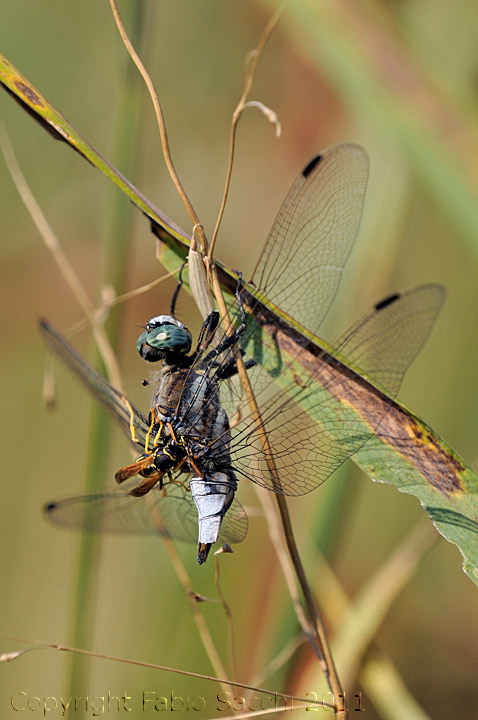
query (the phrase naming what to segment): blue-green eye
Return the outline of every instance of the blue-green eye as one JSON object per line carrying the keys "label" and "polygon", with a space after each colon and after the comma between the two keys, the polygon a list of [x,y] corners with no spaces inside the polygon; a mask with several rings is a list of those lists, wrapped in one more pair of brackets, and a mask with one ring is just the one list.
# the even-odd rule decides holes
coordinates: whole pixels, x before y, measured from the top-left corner
{"label": "blue-green eye", "polygon": [[147,337],[145,341],[152,347],[159,349],[172,349],[184,352],[188,352],[191,347],[191,337],[186,328],[182,328],[171,325],[163,325],[146,333]]}
{"label": "blue-green eye", "polygon": [[142,345],[146,342],[147,342],[148,334],[147,332],[143,332],[139,337],[136,344],[136,348],[138,352],[139,353],[140,353]]}
{"label": "blue-green eye", "polygon": [[165,358],[166,352],[173,352],[182,354],[186,354],[191,350],[192,338],[190,332],[186,327],[177,321],[171,322],[169,316],[160,316],[160,318],[155,318],[146,325],[146,331],[142,333],[138,339],[136,346],[138,351],[142,358],[150,362],[154,362]]}

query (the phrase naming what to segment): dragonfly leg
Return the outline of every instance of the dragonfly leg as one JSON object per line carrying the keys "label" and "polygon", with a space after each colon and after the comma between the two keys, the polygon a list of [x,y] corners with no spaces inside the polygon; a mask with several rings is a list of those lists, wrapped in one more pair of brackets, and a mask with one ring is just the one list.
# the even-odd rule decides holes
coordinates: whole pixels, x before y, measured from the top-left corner
{"label": "dragonfly leg", "polygon": [[[216,373],[216,377],[221,380],[229,379],[238,373],[237,363],[234,358],[230,358],[224,365],[218,369]],[[250,359],[245,362],[245,368],[249,369],[257,365],[256,361]],[[244,355],[244,351],[241,349],[241,355]]]}
{"label": "dragonfly leg", "polygon": [[183,263],[180,268],[179,272],[178,283],[173,295],[171,302],[170,311],[170,315],[175,319],[175,308],[178,296],[181,289],[183,285],[182,273],[186,263]]}
{"label": "dragonfly leg", "polygon": [[[241,318],[241,322],[238,328],[230,335],[225,335],[222,340],[205,358],[206,364],[211,362],[222,353],[230,348],[241,338],[245,331],[247,326],[247,320],[245,310],[241,298],[242,274],[238,272],[238,282],[235,293]],[[207,322],[208,318],[204,321]]]}
{"label": "dragonfly leg", "polygon": [[219,323],[220,316],[217,310],[214,310],[208,315],[204,321],[199,335],[197,347],[195,354],[196,355],[209,346]]}

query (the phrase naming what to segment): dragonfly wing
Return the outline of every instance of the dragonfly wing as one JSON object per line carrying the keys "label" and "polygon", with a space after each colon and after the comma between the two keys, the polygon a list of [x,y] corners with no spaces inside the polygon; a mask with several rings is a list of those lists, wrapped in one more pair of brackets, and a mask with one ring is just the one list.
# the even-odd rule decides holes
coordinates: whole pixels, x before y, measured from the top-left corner
{"label": "dragonfly wing", "polygon": [[[369,438],[374,429],[354,417],[340,401],[340,394],[350,391],[350,378],[344,379],[342,387],[336,379],[328,391],[322,386],[298,390],[292,397],[286,397],[281,391],[261,406],[262,424],[270,446],[264,447],[255,424],[249,423],[234,436],[232,458],[235,472],[272,491],[291,496],[299,496],[310,492],[323,483],[343,462],[360,449]],[[277,471],[277,475],[271,474],[270,462]],[[308,411],[303,410],[299,402],[306,403]]]}
{"label": "dragonfly wing", "polygon": [[442,286],[430,284],[413,288],[405,292],[395,294],[377,303],[368,315],[342,333],[333,344],[334,349],[346,358],[347,364],[359,369],[360,373],[381,387],[395,399],[406,371],[426,341],[445,300],[446,292]]}
{"label": "dragonfly wing", "polygon": [[146,435],[149,429],[148,419],[121,393],[108,382],[103,376],[90,366],[63,336],[47,320],[43,319],[39,321],[40,330],[49,347],[73,372],[79,378],[94,397],[99,400],[102,404],[119,423],[129,439],[131,440],[131,422],[133,425],[138,443],[144,447]]}
{"label": "dragonfly wing", "polygon": [[[144,498],[150,501],[149,512],[157,515],[156,521],[165,529],[167,535],[173,539],[183,542],[198,543],[198,513],[190,492],[181,496],[166,495],[161,497],[162,491],[156,491],[156,497],[151,505],[151,498]],[[233,544],[241,542],[247,536],[248,523],[247,516],[243,508],[237,500],[233,501],[222,521],[217,544],[229,543]]]}
{"label": "dragonfly wing", "polygon": [[336,294],[345,264],[359,229],[368,177],[368,156],[363,148],[354,144],[343,144],[329,148],[313,159],[301,173],[290,190],[276,218],[253,276],[254,287],[271,302],[314,334],[323,320]]}
{"label": "dragonfly wing", "polygon": [[146,497],[136,498],[117,489],[96,494],[75,496],[68,497],[46,504],[44,510],[48,519],[55,524],[65,527],[99,533],[130,534],[161,534],[161,529],[155,524],[152,514],[147,512]]}
{"label": "dragonfly wing", "polygon": [[[96,494],[67,497],[47,504],[44,509],[48,519],[55,524],[65,527],[99,533],[143,535],[159,535],[183,542],[197,543],[198,530],[196,509],[190,493],[177,494],[164,492],[157,487],[143,497],[134,497],[119,489],[114,489]],[[218,542],[236,543],[243,540],[247,533],[247,517],[244,510],[237,501],[233,501],[220,533]]]}
{"label": "dragonfly wing", "polygon": [[[304,382],[304,376],[289,385],[289,393],[271,389],[276,383],[257,383],[262,387],[258,399],[264,429],[270,444],[271,451],[258,436],[256,426],[251,420],[249,411],[243,408],[241,422],[233,429],[232,454],[233,465],[237,472],[270,489],[288,495],[306,494],[322,483],[347,459],[361,448],[377,429],[391,406],[407,368],[428,337],[445,297],[445,291],[439,286],[427,285],[399,294],[377,304],[368,315],[339,338],[338,349],[351,359],[352,365],[378,381],[393,397],[385,394],[352,369],[324,352],[314,356],[304,346],[302,364],[308,368],[308,380]],[[277,470],[277,478],[270,471],[271,462]],[[252,373],[265,374],[261,368],[253,368]]]}
{"label": "dragonfly wing", "polygon": [[247,535],[248,529],[248,518],[246,512],[240,503],[235,498],[223,519],[218,539],[218,544],[235,544],[243,541]]}

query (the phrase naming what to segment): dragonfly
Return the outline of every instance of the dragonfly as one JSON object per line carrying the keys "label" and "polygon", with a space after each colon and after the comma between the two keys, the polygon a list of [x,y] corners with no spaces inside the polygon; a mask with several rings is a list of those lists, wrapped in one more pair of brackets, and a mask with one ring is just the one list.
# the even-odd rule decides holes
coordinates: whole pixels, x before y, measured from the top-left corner
{"label": "dragonfly", "polygon": [[[136,461],[115,473],[120,487],[95,494],[69,497],[47,504],[47,515],[56,524],[99,532],[162,534],[177,540],[198,541],[198,563],[203,564],[215,542],[237,543],[247,534],[247,514],[235,498],[238,480],[244,477],[271,491],[296,497],[314,490],[374,435],[394,401],[406,370],[427,339],[443,303],[446,291],[433,283],[394,294],[377,303],[368,314],[342,333],[330,347],[315,336],[335,297],[345,265],[359,230],[368,176],[368,156],[361,146],[343,143],[323,151],[304,168],[292,186],[276,218],[250,282],[236,281],[228,308],[233,320],[231,333],[217,334],[220,317],[216,309],[205,319],[193,353],[191,332],[175,317],[175,305],[182,278],[174,295],[169,315],[156,315],[148,321],[136,345],[142,359],[161,364],[152,382],[151,410],[147,417],[84,360],[60,333],[44,320],[39,323],[47,342],[117,420],[134,446],[143,450]],[[238,377],[238,356],[243,357],[260,415],[249,406]],[[354,408],[365,400],[367,412],[357,413]],[[299,359],[298,366],[290,360],[291,354]]]}

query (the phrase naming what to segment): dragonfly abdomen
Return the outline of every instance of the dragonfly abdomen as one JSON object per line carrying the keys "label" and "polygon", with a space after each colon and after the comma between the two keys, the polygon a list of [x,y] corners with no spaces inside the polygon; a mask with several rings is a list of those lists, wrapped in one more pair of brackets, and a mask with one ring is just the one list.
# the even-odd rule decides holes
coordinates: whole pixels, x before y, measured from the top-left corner
{"label": "dragonfly abdomen", "polygon": [[201,565],[206,561],[210,548],[217,540],[223,519],[233,500],[237,486],[233,470],[224,472],[215,471],[203,478],[194,477],[190,482],[191,493],[198,512],[198,524],[199,528],[198,539],[198,561]]}

